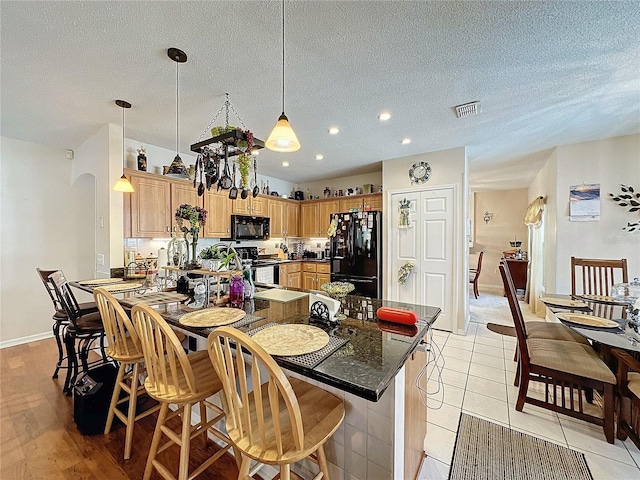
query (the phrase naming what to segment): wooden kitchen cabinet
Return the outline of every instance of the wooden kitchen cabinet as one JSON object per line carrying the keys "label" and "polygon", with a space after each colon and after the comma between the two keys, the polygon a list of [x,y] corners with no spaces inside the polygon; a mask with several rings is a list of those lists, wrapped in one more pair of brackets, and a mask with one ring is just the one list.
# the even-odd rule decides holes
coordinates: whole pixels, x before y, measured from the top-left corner
{"label": "wooden kitchen cabinet", "polygon": [[208,213],[203,235],[204,237],[225,238],[230,238],[232,202],[228,197],[228,191],[222,189],[219,193],[214,187],[210,191],[206,191],[204,196],[205,208]]}
{"label": "wooden kitchen cabinet", "polygon": [[239,191],[237,200],[232,200],[233,204],[232,213],[237,214],[263,217],[268,216],[268,197],[259,195],[254,198],[250,192],[249,196],[245,199],[240,198],[241,191]]}
{"label": "wooden kitchen cabinet", "polygon": [[294,237],[298,236],[298,224],[300,216],[299,211],[300,208],[297,202],[280,199],[276,197],[268,199],[268,215],[270,219],[270,236],[275,238],[284,237]]}
{"label": "wooden kitchen cabinet", "polygon": [[340,198],[340,212],[347,212],[356,207],[360,211],[364,211],[368,205],[370,210],[382,210],[382,193],[374,194],[358,195]]}
{"label": "wooden kitchen cabinet", "polygon": [[126,171],[134,190],[129,199],[129,209],[125,208],[125,216],[129,214],[129,219],[125,219],[124,224],[130,227],[124,231],[126,237],[135,238],[170,237],[174,214],[171,208],[171,181],[158,175],[132,173],[136,171]]}
{"label": "wooden kitchen cabinet", "polygon": [[[197,189],[193,187],[193,183],[189,181],[170,180],[171,200],[172,224],[172,229],[177,232],[177,224],[175,220],[175,213],[181,204],[186,204],[201,207],[201,209],[204,205],[203,197],[199,197],[197,194]],[[204,208],[209,212],[209,209]]]}
{"label": "wooden kitchen cabinet", "polygon": [[326,233],[330,222],[330,215],[339,211],[339,200],[321,200],[302,203],[300,207],[300,237],[327,237]]}
{"label": "wooden kitchen cabinet", "polygon": [[281,286],[297,288],[302,288],[302,264],[299,262],[291,262],[289,263],[284,263],[279,266],[279,283]]}
{"label": "wooden kitchen cabinet", "polygon": [[308,262],[304,262],[302,269],[302,288],[309,290],[319,290],[322,284],[330,282],[330,266],[328,263]]}

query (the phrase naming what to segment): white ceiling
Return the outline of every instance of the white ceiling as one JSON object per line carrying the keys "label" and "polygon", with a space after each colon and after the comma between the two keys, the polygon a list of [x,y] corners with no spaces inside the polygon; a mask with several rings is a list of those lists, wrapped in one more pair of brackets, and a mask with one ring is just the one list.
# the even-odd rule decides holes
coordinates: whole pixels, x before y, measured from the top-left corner
{"label": "white ceiling", "polygon": [[[285,154],[263,150],[258,160],[261,173],[299,183],[379,170],[382,160],[467,145],[472,186],[480,189],[526,187],[554,146],[640,132],[640,1],[455,2],[443,1],[286,1],[286,112],[303,147],[297,153]],[[176,64],[165,55],[168,46],[185,50],[189,62],[180,65],[180,140],[182,153],[197,141],[223,103],[225,91],[247,127],[265,141],[281,110],[281,5],[279,1],[141,2],[0,1],[1,29],[1,135],[73,150],[107,122],[121,125],[121,110],[113,101],[121,98],[134,104],[126,115],[127,137],[175,150],[175,96]],[[476,100],[483,102],[480,115],[457,120],[453,106]],[[381,111],[391,111],[392,119],[382,124],[376,117]],[[342,130],[332,137],[326,131],[333,124]],[[405,135],[413,139],[409,146],[399,143]],[[279,165],[284,159],[291,163],[287,169]],[[317,153],[325,155],[322,161],[314,160]]]}

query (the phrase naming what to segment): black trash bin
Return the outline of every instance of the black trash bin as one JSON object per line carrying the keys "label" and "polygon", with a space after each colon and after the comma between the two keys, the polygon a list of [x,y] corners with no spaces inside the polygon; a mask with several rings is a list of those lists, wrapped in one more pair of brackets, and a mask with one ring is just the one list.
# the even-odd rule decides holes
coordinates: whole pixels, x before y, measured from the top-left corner
{"label": "black trash bin", "polygon": [[114,389],[118,370],[113,364],[104,364],[89,370],[77,380],[74,386],[74,420],[80,432],[84,435],[91,435],[103,433],[111,399]]}

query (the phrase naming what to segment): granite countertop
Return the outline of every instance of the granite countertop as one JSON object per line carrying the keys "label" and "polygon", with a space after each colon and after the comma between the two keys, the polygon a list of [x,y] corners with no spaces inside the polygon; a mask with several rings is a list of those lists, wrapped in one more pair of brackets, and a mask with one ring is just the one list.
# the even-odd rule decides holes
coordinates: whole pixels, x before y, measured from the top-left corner
{"label": "granite countertop", "polygon": [[[441,312],[439,308],[374,299],[358,296],[347,296],[342,302],[342,311],[349,317],[336,325],[330,326],[313,323],[332,335],[349,341],[313,368],[304,367],[288,362],[282,357],[273,357],[283,367],[371,401],[377,401],[424,337]],[[238,328],[244,332],[271,322],[280,323],[309,324],[309,296],[286,302],[254,299],[245,302],[244,310],[251,315],[249,323]],[[381,305],[412,310],[417,313],[420,322],[414,327],[380,322],[374,314]],[[214,328],[194,328],[181,325],[178,318],[188,310],[173,304],[161,313],[167,321],[198,336],[207,337]]]}

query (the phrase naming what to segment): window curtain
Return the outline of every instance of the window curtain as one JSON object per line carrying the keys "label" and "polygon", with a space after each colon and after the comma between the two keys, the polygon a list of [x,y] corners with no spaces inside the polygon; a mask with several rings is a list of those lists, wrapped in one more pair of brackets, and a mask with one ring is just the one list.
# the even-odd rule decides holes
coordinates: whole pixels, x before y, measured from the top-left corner
{"label": "window curtain", "polygon": [[538,316],[544,318],[546,313],[546,309],[544,304],[538,300],[543,292],[544,254],[544,224],[545,210],[544,208],[546,201],[545,197],[539,196],[528,205],[524,218],[524,222],[528,227],[529,255],[529,272],[526,296],[531,311]]}

